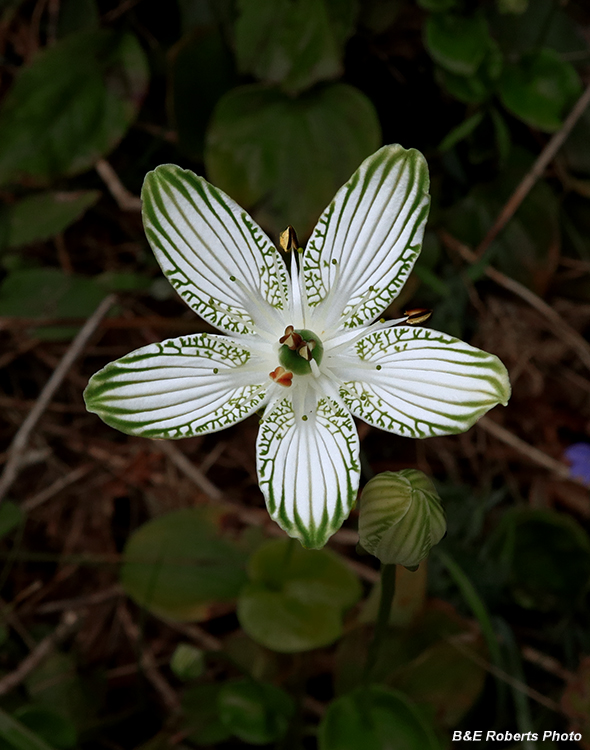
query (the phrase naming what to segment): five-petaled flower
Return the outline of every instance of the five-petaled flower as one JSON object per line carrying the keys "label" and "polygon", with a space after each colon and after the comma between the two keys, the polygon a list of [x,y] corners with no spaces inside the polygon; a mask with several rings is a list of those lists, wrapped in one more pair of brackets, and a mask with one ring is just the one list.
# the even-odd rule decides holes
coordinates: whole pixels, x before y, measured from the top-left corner
{"label": "five-petaled flower", "polygon": [[320,548],[348,516],[356,496],[360,476],[358,436],[352,416],[384,430],[416,439],[465,431],[494,405],[507,402],[511,390],[506,370],[498,358],[445,334],[397,321],[377,321],[405,283],[419,254],[429,205],[427,165],[419,152],[388,145],[364,161],[322,215],[303,253],[292,252],[290,273],[281,256],[257,224],[232,199],[193,173],[172,165],[162,165],[146,176],[142,194],[146,234],[162,269],[180,296],[204,319],[228,335],[200,333],[145,346],[107,366],[92,377],[85,393],[87,407],[110,425],[131,435],[174,439],[219,431],[264,408],[257,443],[257,473],[272,518],[307,547]]}

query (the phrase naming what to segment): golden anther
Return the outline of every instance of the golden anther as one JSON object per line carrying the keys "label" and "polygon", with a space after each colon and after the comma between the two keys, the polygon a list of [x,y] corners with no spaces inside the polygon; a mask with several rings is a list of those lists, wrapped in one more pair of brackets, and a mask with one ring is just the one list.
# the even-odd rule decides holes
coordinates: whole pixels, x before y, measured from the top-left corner
{"label": "golden anther", "polygon": [[284,367],[278,366],[273,372],[269,373],[269,377],[275,382],[280,385],[286,387],[290,387],[292,383],[293,373],[288,371]]}
{"label": "golden anther", "polygon": [[403,312],[406,317],[406,323],[413,325],[422,323],[426,321],[430,318],[432,314],[432,310],[424,308],[414,308]]}
{"label": "golden anther", "polygon": [[280,245],[283,251],[288,252],[294,249],[297,250],[299,246],[298,239],[295,230],[290,224],[284,231],[280,233],[279,238]]}

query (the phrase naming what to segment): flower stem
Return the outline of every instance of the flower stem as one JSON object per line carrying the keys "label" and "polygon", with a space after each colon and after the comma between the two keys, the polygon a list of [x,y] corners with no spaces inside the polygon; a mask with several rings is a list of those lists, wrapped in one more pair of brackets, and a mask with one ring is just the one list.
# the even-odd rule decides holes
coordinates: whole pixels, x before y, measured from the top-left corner
{"label": "flower stem", "polygon": [[298,543],[296,539],[292,537],[289,537],[288,542],[285,549],[285,552],[282,564],[282,571],[285,576],[290,564],[296,547]]}
{"label": "flower stem", "polygon": [[381,568],[381,593],[377,621],[375,627],[373,638],[369,646],[367,656],[364,673],[364,682],[369,682],[372,673],[377,660],[388,625],[391,608],[395,592],[396,576],[396,564],[383,564]]}

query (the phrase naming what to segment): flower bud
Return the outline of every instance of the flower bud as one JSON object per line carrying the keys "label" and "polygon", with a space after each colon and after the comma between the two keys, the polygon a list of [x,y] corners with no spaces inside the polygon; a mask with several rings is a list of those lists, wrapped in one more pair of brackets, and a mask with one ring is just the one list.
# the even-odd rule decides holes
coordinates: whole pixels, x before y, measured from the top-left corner
{"label": "flower bud", "polygon": [[416,567],[428,554],[431,548],[441,540],[446,532],[446,518],[439,496],[430,478],[420,471],[413,469],[406,469],[398,472],[382,472],[369,481],[362,492],[359,519],[359,534],[361,547],[377,557],[383,564],[399,564],[409,568]]}

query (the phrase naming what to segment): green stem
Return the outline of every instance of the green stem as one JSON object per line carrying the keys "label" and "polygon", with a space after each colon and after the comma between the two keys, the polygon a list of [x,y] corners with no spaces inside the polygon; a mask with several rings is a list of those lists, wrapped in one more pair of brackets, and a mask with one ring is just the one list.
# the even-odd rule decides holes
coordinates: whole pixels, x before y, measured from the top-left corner
{"label": "green stem", "polygon": [[295,538],[289,537],[284,556],[282,564],[282,570],[285,575],[288,569],[296,547],[298,542]]}
{"label": "green stem", "polygon": [[381,570],[381,593],[377,620],[373,637],[368,649],[367,659],[364,672],[364,682],[369,681],[378,657],[382,645],[383,639],[388,627],[391,608],[394,599],[396,578],[396,564],[383,564]]}

